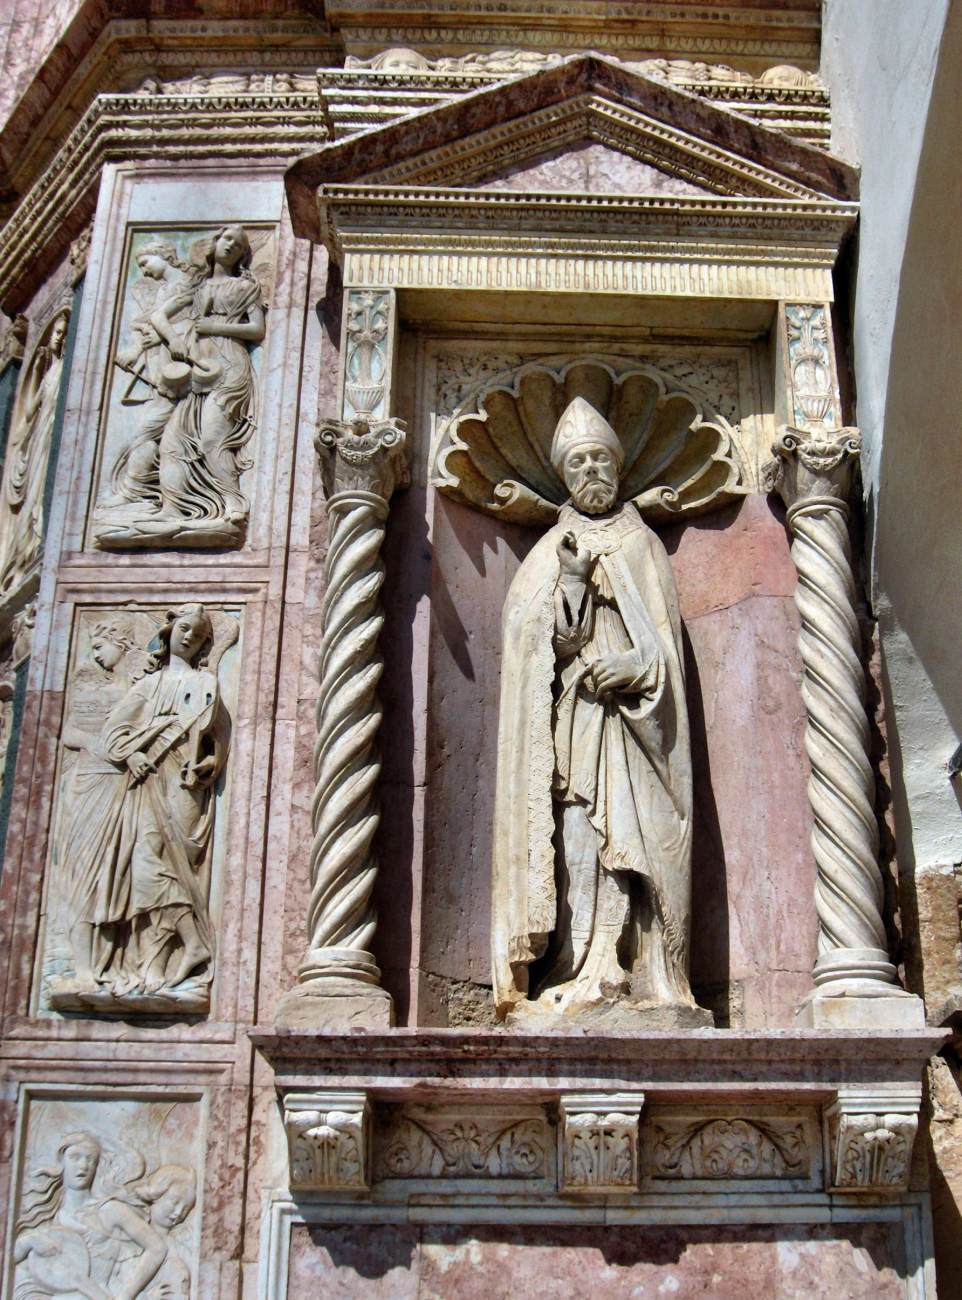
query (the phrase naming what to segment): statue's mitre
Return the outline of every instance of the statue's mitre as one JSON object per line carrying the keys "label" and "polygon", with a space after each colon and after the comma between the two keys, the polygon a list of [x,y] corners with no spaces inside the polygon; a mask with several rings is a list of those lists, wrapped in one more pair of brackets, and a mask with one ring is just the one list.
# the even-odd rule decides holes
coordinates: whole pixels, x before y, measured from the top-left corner
{"label": "statue's mitre", "polygon": [[612,427],[596,408],[583,397],[577,396],[570,402],[559,419],[554,435],[550,455],[551,463],[560,475],[566,457],[573,448],[588,444],[604,446],[611,452],[620,468],[624,460],[624,450],[619,438]]}

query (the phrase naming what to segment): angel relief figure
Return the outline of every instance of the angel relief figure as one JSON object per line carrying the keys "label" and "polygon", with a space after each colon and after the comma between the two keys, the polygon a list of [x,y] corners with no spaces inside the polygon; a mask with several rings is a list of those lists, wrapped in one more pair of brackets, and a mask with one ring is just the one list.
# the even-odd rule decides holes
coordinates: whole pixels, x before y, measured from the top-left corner
{"label": "angel relief figure", "polygon": [[[214,942],[209,910],[210,878],[217,782],[227,760],[230,724],[217,677],[218,661],[238,637],[238,622],[225,614],[210,614],[202,604],[186,604],[170,615],[150,645],[146,666],[113,705],[96,736],[65,727],[64,744],[81,751],[65,782],[56,849],[56,870],[74,970],[49,979],[49,1004],[60,1010],[199,1012],[208,1009]],[[119,651],[120,635],[100,633],[91,645],[102,664],[112,662]]]}
{"label": "angel relief figure", "polygon": [[10,430],[0,506],[0,594],[12,591],[26,578],[39,559],[42,547],[44,520],[44,492],[62,376],[65,345],[70,315],[69,308],[62,308],[45,329],[26,367],[20,382]]}
{"label": "angel relief figure", "polygon": [[266,329],[266,293],[254,269],[255,253],[245,228],[230,224],[214,232],[199,263],[180,263],[173,245],[160,240],[139,249],[136,260],[142,276],[130,292],[140,311],[131,324],[131,339],[119,349],[114,363],[129,375],[120,404],[142,410],[139,426],[110,467],[108,492],[99,500],[94,517],[94,538],[99,548],[235,546],[243,540],[250,506],[239,479],[251,463],[245,451],[255,430],[256,394],[252,349],[264,340]]}
{"label": "angel relief figure", "polygon": [[80,1130],[67,1134],[59,1144],[53,1161],[33,1169],[23,1194],[14,1237],[14,1300],[39,1300],[50,1297],[72,1300],[187,1300],[191,1293],[191,1273],[171,1235],[190,1215],[196,1200],[196,1179],[192,1170],[182,1165],[162,1165],[146,1177],[143,1158],[131,1150],[108,1150],[92,1132]]}

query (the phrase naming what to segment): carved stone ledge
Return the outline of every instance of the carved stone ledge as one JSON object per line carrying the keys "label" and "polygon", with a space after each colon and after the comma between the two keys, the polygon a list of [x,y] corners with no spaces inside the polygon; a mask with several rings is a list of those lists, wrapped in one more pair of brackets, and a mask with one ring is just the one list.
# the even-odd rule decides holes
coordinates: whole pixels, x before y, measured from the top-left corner
{"label": "carved stone ledge", "polygon": [[601,1092],[563,1095],[560,1100],[561,1124],[559,1131],[559,1190],[563,1192],[592,1195],[636,1190],[639,1178],[639,1121],[645,1098],[641,1092]]}
{"label": "carved stone ledge", "polygon": [[920,1088],[892,1092],[844,1091],[825,1112],[828,1190],[838,1192],[897,1192],[907,1190],[921,1097]]}
{"label": "carved stone ledge", "polygon": [[284,1122],[288,1141],[291,1191],[339,1191],[362,1192],[370,1187],[370,1108],[366,1092],[328,1091],[307,1093],[287,1093],[284,1098]]}

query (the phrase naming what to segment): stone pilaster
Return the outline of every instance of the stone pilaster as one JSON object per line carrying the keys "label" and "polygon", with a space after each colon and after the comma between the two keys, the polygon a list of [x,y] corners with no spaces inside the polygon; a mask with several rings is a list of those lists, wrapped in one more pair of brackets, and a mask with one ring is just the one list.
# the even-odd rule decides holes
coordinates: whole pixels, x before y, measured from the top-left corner
{"label": "stone pilaster", "polygon": [[901,1192],[908,1188],[912,1151],[918,1126],[921,1087],[894,1092],[878,1089],[847,1089],[839,1093],[837,1099],[824,1112],[827,1190],[837,1192]]}
{"label": "stone pilaster", "polygon": [[773,447],[775,459],[766,466],[766,485],[785,500],[792,537],[792,556],[798,575],[795,597],[801,620],[799,646],[804,668],[802,692],[807,714],[806,748],[811,764],[809,796],[814,818],[812,845],[818,872],[816,891],[819,931],[814,994],[798,1013],[801,1022],[816,1027],[885,1025],[911,1028],[923,1024],[921,1002],[901,989],[889,957],[882,914],[883,884],[878,865],[878,833],[874,810],[874,776],[868,756],[869,737],[848,523],[848,500],[860,447],[859,431],[848,427],[824,434],[787,427]]}
{"label": "stone pilaster", "polygon": [[645,1098],[641,1092],[598,1092],[561,1095],[559,1104],[561,1117],[559,1129],[559,1190],[565,1193],[595,1195],[636,1190],[639,1178],[639,1121]]}
{"label": "stone pilaster", "polygon": [[371,844],[380,819],[376,788],[382,767],[375,742],[382,715],[377,689],[384,666],[377,644],[384,620],[379,597],[385,573],[380,555],[392,492],[406,480],[405,431],[397,421],[372,421],[361,419],[321,423],[317,439],[330,523],[316,715],[315,790],[312,811],[311,886],[307,917],[308,945],[295,987],[279,1003],[278,1021],[302,1028],[391,1025],[394,1016],[390,997],[380,986],[380,973],[370,950],[376,922],[371,898],[378,867]]}
{"label": "stone pilaster", "polygon": [[289,1148],[289,1183],[292,1193],[307,1191],[328,1191],[365,1192],[370,1184],[370,1106],[365,1092],[333,1091],[285,1094],[283,1105],[284,1122]]}

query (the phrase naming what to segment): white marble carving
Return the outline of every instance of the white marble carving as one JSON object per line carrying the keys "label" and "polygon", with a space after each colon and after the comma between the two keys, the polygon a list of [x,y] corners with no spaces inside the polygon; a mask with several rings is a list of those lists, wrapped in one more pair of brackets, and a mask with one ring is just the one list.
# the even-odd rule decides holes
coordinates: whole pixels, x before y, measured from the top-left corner
{"label": "white marble carving", "polygon": [[[195,1143],[183,1128],[188,1121],[189,1103],[75,1102],[41,1100],[33,1103],[26,1162],[17,1187],[11,1260],[12,1295],[21,1300],[59,1297],[63,1300],[191,1300],[195,1254],[193,1224],[198,1196]],[[68,1125],[71,1114],[79,1121],[75,1128]]]}
{"label": "white marble carving", "polygon": [[589,1018],[593,1024],[711,1024],[711,1014],[695,1006],[688,983],[692,788],[680,621],[674,583],[664,549],[631,501],[618,502],[625,469],[625,449],[609,423],[584,398],[576,397],[558,420],[550,460],[571,496],[554,525],[524,559],[505,601],[494,845],[492,947],[496,1006],[517,1025],[542,1017]]}
{"label": "white marble carving", "polygon": [[239,636],[236,618],[187,603],[160,624],[143,612],[115,612],[97,620],[89,630],[89,661],[74,672],[61,739],[66,756],[55,842],[53,887],[66,955],[47,969],[46,991],[49,1005],[59,1010],[125,1012],[199,1012],[207,1010],[214,952],[210,897],[217,786],[228,757],[230,723],[217,670],[222,657]]}
{"label": "white marble carving", "polygon": [[791,379],[794,422],[798,428],[828,436],[830,430],[837,430],[841,422],[829,342],[830,321],[825,307],[817,304],[788,304],[785,309],[788,359]]}
{"label": "white marble carving", "polygon": [[8,441],[0,503],[0,598],[13,592],[29,577],[38,564],[42,548],[44,524],[44,492],[63,371],[64,352],[70,315],[70,309],[63,306],[46,326],[20,377]]}
{"label": "white marble carving", "polygon": [[662,1116],[652,1127],[650,1176],[660,1179],[759,1179],[808,1177],[811,1163],[805,1124],[796,1120],[733,1118],[673,1118]]}
{"label": "white marble carving", "polygon": [[256,429],[257,408],[255,351],[265,337],[267,304],[274,243],[263,230],[251,237],[241,225],[228,225],[199,240],[194,233],[174,232],[138,236],[132,245],[132,266],[123,310],[121,336],[113,358],[116,371],[108,417],[105,472],[94,517],[94,543],[104,549],[235,546],[243,540],[250,507],[240,479],[252,463],[247,450]]}
{"label": "white marble carving", "polygon": [[920,1098],[918,1092],[899,1094],[847,1091],[841,1093],[825,1114],[826,1141],[828,1145],[830,1190],[846,1192],[889,1192],[905,1190],[908,1186],[913,1148],[918,1126]]}
{"label": "white marble carving", "polygon": [[565,1094],[560,1100],[561,1124],[559,1130],[559,1191],[584,1194],[632,1191],[637,1188],[639,1173],[639,1118],[644,1102],[644,1094],[638,1093]]}
{"label": "white marble carving", "polygon": [[389,290],[364,289],[348,291],[345,313],[345,349],[343,417],[348,420],[360,417],[370,420],[383,419],[389,378],[393,322],[393,293]]}
{"label": "white marble carving", "polygon": [[283,1023],[305,1025],[356,1023],[388,1025],[394,1013],[389,995],[380,988],[380,973],[370,949],[377,922],[371,900],[377,869],[372,843],[380,819],[376,790],[382,764],[374,742],[382,716],[377,690],[383,666],[377,643],[384,620],[379,597],[385,574],[380,555],[391,495],[407,481],[406,434],[398,421],[325,421],[317,437],[331,530],[327,559],[319,690],[316,712],[315,779],[307,949],[295,987],[279,1002],[278,1017]]}
{"label": "white marble carving", "polygon": [[376,1173],[379,1178],[482,1178],[512,1178],[531,1179],[544,1177],[548,1169],[548,1133],[542,1107],[503,1107],[474,1105],[467,1114],[463,1109],[439,1107],[408,1107],[386,1118],[378,1134]]}
{"label": "white marble carving", "polygon": [[623,359],[588,356],[528,362],[511,372],[498,375],[479,388],[444,428],[434,458],[433,484],[442,492],[467,505],[513,522],[538,526],[554,524],[569,494],[559,467],[552,462],[551,449],[557,421],[572,396],[582,394],[611,424],[622,447],[620,495],[653,520],[702,512],[744,494],[745,477],[732,426],[695,391],[650,365],[625,366]]}
{"label": "white marble carving", "polygon": [[370,1108],[365,1092],[333,1092],[319,1093],[287,1093],[284,1099],[284,1119],[289,1145],[291,1191],[325,1190],[364,1191],[369,1187],[370,1147]]}
{"label": "white marble carving", "polygon": [[[792,537],[791,553],[798,575],[795,597],[801,621],[799,647],[805,671],[802,692],[808,718],[805,743],[812,769],[808,793],[814,817],[812,846],[818,870],[816,900],[819,921],[818,960],[815,967],[816,997],[844,999],[843,1010],[857,1010],[859,996],[910,1001],[898,984],[895,967],[889,959],[883,916],[883,884],[878,865],[878,830],[874,808],[875,781],[869,757],[869,734],[864,702],[865,689],[848,523],[848,498],[860,448],[859,431],[847,427],[825,435],[787,428],[773,447],[775,459],[765,467],[766,484],[785,500]],[[915,1010],[907,1005],[893,1014],[915,1016]]]}

